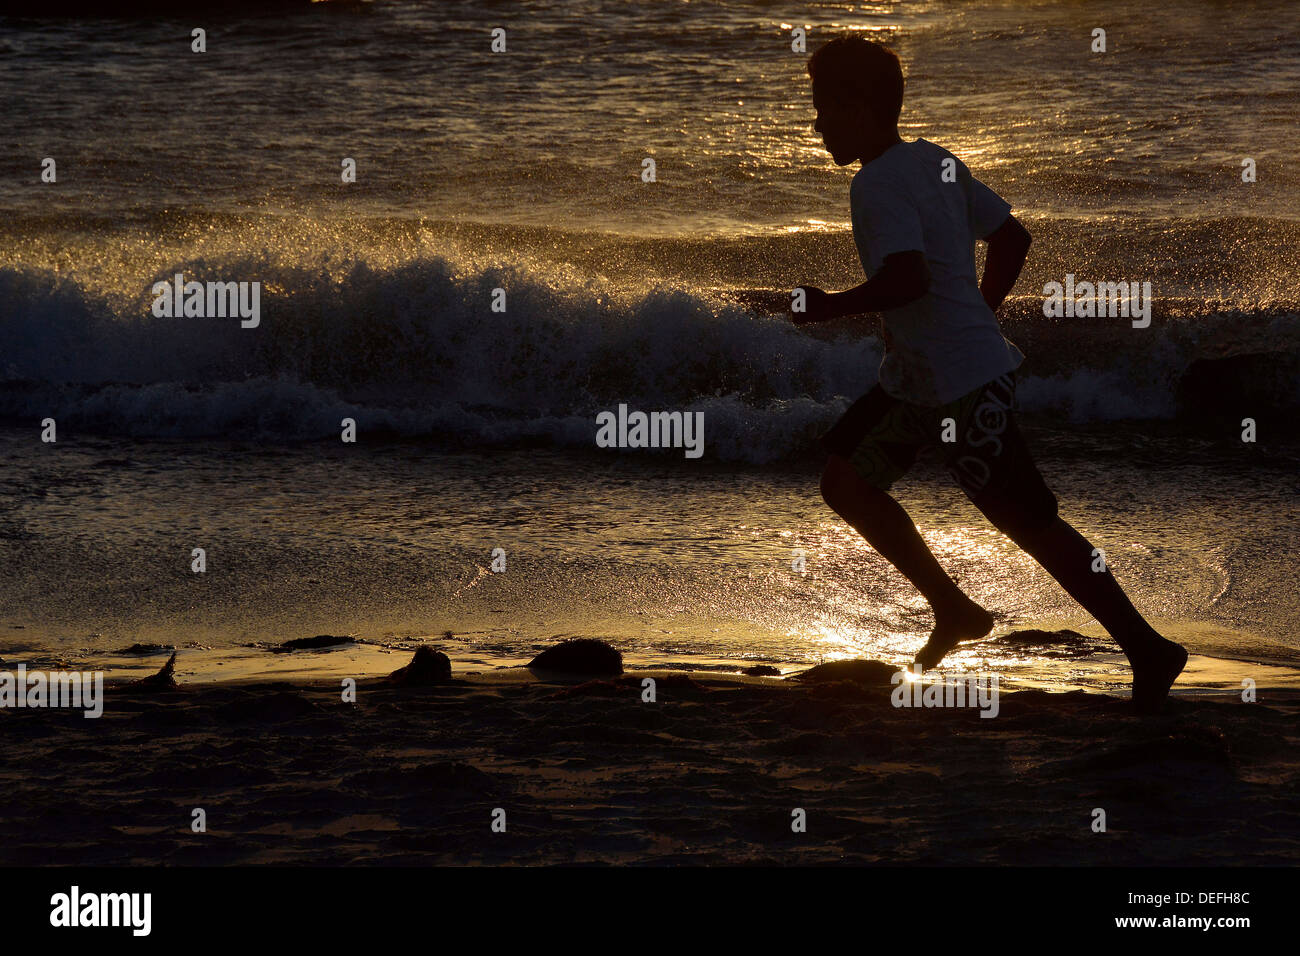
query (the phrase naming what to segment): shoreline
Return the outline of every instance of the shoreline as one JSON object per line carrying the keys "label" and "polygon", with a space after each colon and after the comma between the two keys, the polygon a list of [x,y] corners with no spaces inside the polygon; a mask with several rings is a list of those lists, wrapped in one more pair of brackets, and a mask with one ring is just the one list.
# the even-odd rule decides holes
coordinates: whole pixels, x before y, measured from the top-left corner
{"label": "shoreline", "polygon": [[[206,648],[171,646],[150,653],[128,654],[117,652],[80,657],[44,652],[29,658],[10,650],[0,656],[0,671],[9,671],[21,664],[29,670],[103,671],[106,687],[118,687],[157,672],[174,650],[177,656],[176,677],[183,686],[256,685],[280,681],[310,687],[345,678],[361,681],[380,679],[407,663],[419,646],[441,651],[436,641],[400,641],[394,647],[362,639],[321,648],[279,652],[271,645]],[[933,673],[967,677],[997,675],[1004,689],[1124,695],[1130,678],[1126,659],[1118,651],[1042,660],[1015,673],[960,664],[955,653]],[[1192,653],[1174,689],[1174,696],[1214,696],[1222,693],[1240,695],[1243,678],[1253,679],[1258,687],[1300,691],[1300,663],[1256,657],[1231,657]],[[836,657],[817,662],[729,661],[671,661],[624,657],[624,675],[686,674],[698,678],[768,683],[794,680],[816,666],[862,658]],[[536,679],[527,668],[528,657],[472,657],[450,654],[453,678],[480,683],[531,683]],[[771,666],[780,673],[755,676],[744,673],[743,666]],[[893,664],[898,670],[908,666],[900,661]]]}
{"label": "shoreline", "polygon": [[[1003,691],[997,719],[982,719],[976,708],[911,709],[891,706],[888,686],[644,670],[599,679],[511,669],[420,687],[397,687],[375,678],[358,680],[355,703],[344,703],[338,685],[277,680],[210,682],[156,694],[118,684],[106,687],[104,717],[91,721],[63,710],[0,710],[9,759],[0,773],[0,864],[181,865],[771,864],[1276,865],[1300,861],[1300,749],[1296,748],[1300,690],[1261,687],[1259,704],[1203,695],[1175,696],[1160,717],[1139,717],[1125,700],[1110,695],[1028,689]],[[191,832],[193,809],[205,810],[206,832]],[[642,679],[656,678],[656,701],[643,700]],[[1096,807],[1107,813],[1107,833],[1091,829]],[[806,832],[791,831],[793,811],[806,814]],[[490,829],[495,811],[505,811],[506,832]]]}

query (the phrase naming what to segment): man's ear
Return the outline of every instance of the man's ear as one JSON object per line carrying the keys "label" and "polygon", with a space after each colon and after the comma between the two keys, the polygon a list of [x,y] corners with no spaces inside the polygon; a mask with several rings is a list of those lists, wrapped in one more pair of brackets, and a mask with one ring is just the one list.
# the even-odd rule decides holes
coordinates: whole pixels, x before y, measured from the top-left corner
{"label": "man's ear", "polygon": [[859,127],[874,138],[879,137],[886,131],[886,126],[877,112],[869,102],[860,101],[855,106],[855,120]]}

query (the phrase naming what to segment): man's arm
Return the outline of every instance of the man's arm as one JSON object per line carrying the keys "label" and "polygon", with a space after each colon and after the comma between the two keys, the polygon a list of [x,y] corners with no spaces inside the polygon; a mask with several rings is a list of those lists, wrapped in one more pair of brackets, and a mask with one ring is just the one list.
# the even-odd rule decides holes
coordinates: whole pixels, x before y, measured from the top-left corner
{"label": "man's arm", "polygon": [[806,312],[792,315],[797,325],[823,322],[844,316],[895,309],[921,298],[929,289],[931,278],[923,253],[917,250],[889,254],[885,257],[879,271],[869,280],[849,290],[830,294],[814,287],[804,286],[806,294]]}
{"label": "man's arm", "polygon": [[982,296],[992,311],[996,312],[1015,284],[1025,261],[1032,240],[1030,234],[1013,215],[1009,215],[1003,224],[987,237],[988,249],[980,288]]}

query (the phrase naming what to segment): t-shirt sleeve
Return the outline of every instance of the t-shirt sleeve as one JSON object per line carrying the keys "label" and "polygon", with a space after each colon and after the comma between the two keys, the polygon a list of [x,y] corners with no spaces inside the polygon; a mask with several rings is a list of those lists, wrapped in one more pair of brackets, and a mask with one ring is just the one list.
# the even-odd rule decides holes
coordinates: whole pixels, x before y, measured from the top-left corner
{"label": "t-shirt sleeve", "polygon": [[852,227],[855,241],[864,270],[869,278],[878,271],[887,255],[908,251],[925,251],[921,217],[914,199],[902,183],[885,180],[867,180],[858,178],[854,180],[850,195]]}
{"label": "t-shirt sleeve", "polygon": [[1004,224],[1011,212],[1011,206],[1003,198],[982,182],[972,176],[971,181],[971,205],[972,227],[975,237],[982,240],[986,238]]}

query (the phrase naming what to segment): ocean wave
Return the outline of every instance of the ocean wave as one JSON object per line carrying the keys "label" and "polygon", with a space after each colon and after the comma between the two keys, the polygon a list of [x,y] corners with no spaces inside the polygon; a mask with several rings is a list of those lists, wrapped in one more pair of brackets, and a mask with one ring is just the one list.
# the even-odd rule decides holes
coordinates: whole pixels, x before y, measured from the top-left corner
{"label": "ocean wave", "polygon": [[[624,404],[634,410],[704,412],[708,458],[759,463],[799,456],[875,378],[882,348],[871,327],[858,321],[811,334],[720,294],[663,288],[632,296],[514,268],[460,269],[446,258],[421,259],[383,270],[363,264],[337,268],[272,265],[254,258],[235,263],[185,262],[141,284],[140,300],[124,307],[48,271],[0,268],[0,417],[14,423],[54,418],[64,427],[137,437],[314,440],[338,436],[343,418],[353,418],[360,432],[484,445],[537,441],[565,446],[594,446],[595,414]],[[1007,320],[1007,333],[1031,355],[1020,377],[1023,410],[1073,423],[1175,417],[1200,401],[1206,389],[1253,395],[1264,411],[1300,408],[1294,369],[1300,321],[1294,312],[1183,314],[1137,334],[1122,324],[1086,326],[1044,322],[1022,311]],[[150,312],[150,285],[179,271],[189,280],[260,280],[261,324],[246,330],[236,318],[157,318]],[[505,312],[492,311],[494,289],[505,289]]]}

